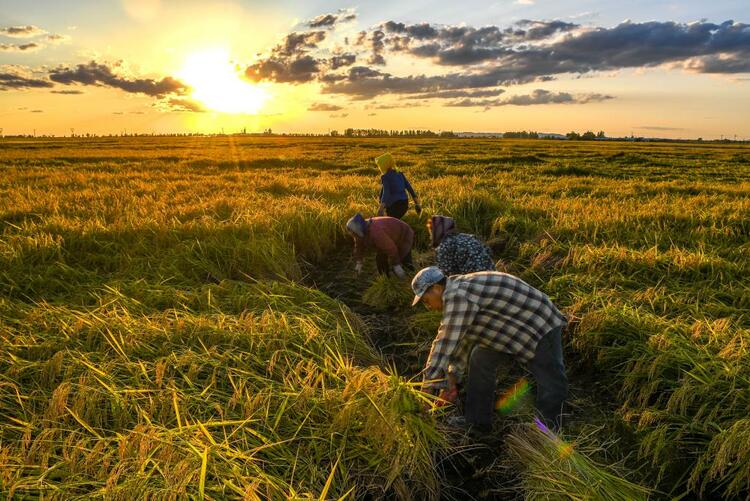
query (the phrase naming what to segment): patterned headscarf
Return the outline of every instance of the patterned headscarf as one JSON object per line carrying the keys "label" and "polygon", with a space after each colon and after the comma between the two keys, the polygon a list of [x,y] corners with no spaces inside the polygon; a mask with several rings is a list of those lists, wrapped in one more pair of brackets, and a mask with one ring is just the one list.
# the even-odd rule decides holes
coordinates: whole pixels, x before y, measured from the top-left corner
{"label": "patterned headscarf", "polygon": [[439,215],[434,215],[431,219],[431,243],[433,248],[438,247],[445,236],[455,231],[455,222],[453,218]]}
{"label": "patterned headscarf", "polygon": [[347,230],[356,236],[360,238],[364,238],[366,234],[367,230],[367,223],[363,217],[360,213],[356,213],[353,217],[349,219],[346,225]]}

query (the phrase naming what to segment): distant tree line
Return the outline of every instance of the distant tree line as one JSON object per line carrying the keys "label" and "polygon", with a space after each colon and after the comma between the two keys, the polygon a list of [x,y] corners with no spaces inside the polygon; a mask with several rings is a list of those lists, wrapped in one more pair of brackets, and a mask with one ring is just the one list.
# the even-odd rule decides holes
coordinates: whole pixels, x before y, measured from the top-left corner
{"label": "distant tree line", "polygon": [[504,132],[502,136],[503,138],[516,139],[539,139],[540,136],[538,132],[530,131],[511,131],[509,132]]}
{"label": "distant tree line", "polygon": [[572,140],[600,140],[606,138],[604,131],[599,131],[597,134],[589,130],[582,134],[572,131],[566,134],[567,139]]}
{"label": "distant tree line", "polygon": [[[366,129],[346,128],[343,133],[343,137],[457,137],[452,131],[443,131],[438,133],[430,130],[421,130],[417,129],[411,130],[396,130],[374,129]],[[331,136],[339,136],[338,131],[335,130],[330,133]]]}

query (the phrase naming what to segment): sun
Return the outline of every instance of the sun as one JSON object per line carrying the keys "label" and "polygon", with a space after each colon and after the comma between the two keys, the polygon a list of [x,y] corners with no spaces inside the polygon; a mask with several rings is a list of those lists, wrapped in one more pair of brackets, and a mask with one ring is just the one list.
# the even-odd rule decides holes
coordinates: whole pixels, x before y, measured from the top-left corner
{"label": "sun", "polygon": [[235,67],[231,62],[228,51],[221,49],[210,49],[194,53],[187,57],[182,68],[176,76],[191,87],[191,97],[203,104],[206,108],[218,112],[236,114],[257,114],[269,98],[269,93],[265,88],[243,80]]}

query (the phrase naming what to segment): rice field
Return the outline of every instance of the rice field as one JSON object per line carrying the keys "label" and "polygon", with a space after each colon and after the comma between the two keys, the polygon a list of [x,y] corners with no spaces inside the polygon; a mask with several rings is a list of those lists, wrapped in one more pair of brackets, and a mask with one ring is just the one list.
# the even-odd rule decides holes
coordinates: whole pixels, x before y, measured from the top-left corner
{"label": "rice field", "polygon": [[[750,489],[750,147],[742,145],[463,139],[379,139],[221,136],[0,140],[0,494],[9,499],[150,498],[252,499],[747,499]],[[421,196],[424,211],[405,218],[417,232],[415,258],[418,266],[432,262],[425,222],[433,212],[453,216],[461,230],[479,234],[490,244],[499,266],[546,292],[572,320],[564,341],[573,394],[560,437],[534,423],[525,399],[513,396],[522,374],[512,369],[501,382],[512,411],[498,413],[497,443],[475,444],[444,426],[442,416],[414,378],[426,356],[440,317],[409,306],[409,290],[397,280],[376,279],[372,258],[357,278],[343,224],[353,212],[374,213],[379,180],[372,158],[390,150]]]}

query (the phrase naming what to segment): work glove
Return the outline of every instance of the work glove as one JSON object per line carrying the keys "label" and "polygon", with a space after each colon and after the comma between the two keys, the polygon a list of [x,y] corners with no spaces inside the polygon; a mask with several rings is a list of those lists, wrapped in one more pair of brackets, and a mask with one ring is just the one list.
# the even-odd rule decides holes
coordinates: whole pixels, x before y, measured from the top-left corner
{"label": "work glove", "polygon": [[405,272],[403,268],[400,264],[393,266],[393,271],[396,276],[400,279],[404,279],[406,275],[405,276]]}
{"label": "work glove", "polygon": [[359,262],[356,262],[354,270],[356,275],[358,275],[362,272],[363,264],[361,261],[357,261]]}
{"label": "work glove", "polygon": [[422,208],[420,204],[419,203],[415,203],[415,212],[419,215],[421,214]]}

